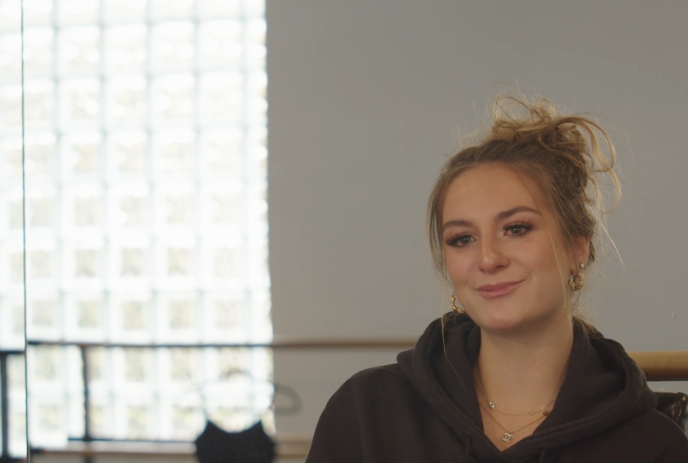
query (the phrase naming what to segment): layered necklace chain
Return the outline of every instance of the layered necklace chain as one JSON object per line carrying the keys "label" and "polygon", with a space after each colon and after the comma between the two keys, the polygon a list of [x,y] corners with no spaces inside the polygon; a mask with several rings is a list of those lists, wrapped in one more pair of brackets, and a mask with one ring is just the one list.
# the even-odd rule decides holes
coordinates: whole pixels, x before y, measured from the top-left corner
{"label": "layered necklace chain", "polygon": [[532,416],[537,414],[541,412],[544,416],[548,416],[549,412],[545,409],[554,403],[555,401],[553,400],[545,405],[535,410],[530,411],[522,413],[511,413],[498,409],[495,403],[491,401],[489,401],[482,390],[478,389],[478,392],[481,396],[485,400],[492,411],[505,415],[512,416]]}
{"label": "layered necklace chain", "polygon": [[544,419],[547,415],[543,413],[542,415],[518,429],[511,431],[508,430],[492,416],[486,408],[479,402],[480,406],[485,412],[504,432],[501,438],[501,440],[507,443],[511,443],[514,439],[514,435],[519,432],[537,422]]}
{"label": "layered necklace chain", "polygon": [[[479,406],[504,432],[500,440],[510,444],[513,440],[515,434],[542,420],[547,417],[550,413],[545,409],[555,402],[554,400],[543,406],[538,409],[522,413],[511,413],[499,410],[494,402],[490,401],[486,396],[481,385],[480,386],[476,380],[476,389],[481,397],[486,401],[490,409],[489,411],[478,399]],[[510,431],[497,421],[490,411],[499,413],[510,416],[532,416],[538,414],[540,415],[536,419],[517,429],[512,431]]]}

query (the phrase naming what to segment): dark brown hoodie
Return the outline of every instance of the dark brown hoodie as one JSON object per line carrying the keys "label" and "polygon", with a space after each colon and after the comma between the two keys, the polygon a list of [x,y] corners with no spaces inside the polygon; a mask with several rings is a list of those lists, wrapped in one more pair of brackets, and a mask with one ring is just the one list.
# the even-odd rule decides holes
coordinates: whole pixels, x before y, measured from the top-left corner
{"label": "dark brown hoodie", "polygon": [[446,352],[445,357],[440,319],[431,323],[414,348],[398,355],[396,364],[367,369],[353,376],[330,399],[319,421],[306,463],[470,463],[612,463],[688,463],[688,438],[674,422],[655,409],[656,399],[637,365],[617,342],[575,329],[573,346],[565,379],[551,413],[532,434],[502,452],[483,433],[482,420],[473,381],[472,369],[479,352],[480,330],[468,317],[449,314],[444,317]]}

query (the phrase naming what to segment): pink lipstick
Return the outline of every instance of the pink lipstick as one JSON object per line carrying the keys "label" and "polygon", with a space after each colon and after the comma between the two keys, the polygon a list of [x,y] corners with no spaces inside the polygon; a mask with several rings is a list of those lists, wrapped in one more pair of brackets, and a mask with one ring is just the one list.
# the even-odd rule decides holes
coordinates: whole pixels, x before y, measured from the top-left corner
{"label": "pink lipstick", "polygon": [[503,282],[495,284],[489,284],[483,285],[477,288],[480,294],[487,299],[492,299],[502,297],[512,292],[522,281],[512,281],[508,282]]}

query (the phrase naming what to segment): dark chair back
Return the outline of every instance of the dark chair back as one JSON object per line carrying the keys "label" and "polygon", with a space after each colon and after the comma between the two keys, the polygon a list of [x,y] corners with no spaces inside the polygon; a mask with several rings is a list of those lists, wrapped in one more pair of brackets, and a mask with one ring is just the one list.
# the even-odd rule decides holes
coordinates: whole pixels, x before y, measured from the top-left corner
{"label": "dark chair back", "polygon": [[657,409],[664,413],[680,426],[684,431],[688,431],[688,395],[680,392],[676,393],[666,392],[655,392],[658,400]]}

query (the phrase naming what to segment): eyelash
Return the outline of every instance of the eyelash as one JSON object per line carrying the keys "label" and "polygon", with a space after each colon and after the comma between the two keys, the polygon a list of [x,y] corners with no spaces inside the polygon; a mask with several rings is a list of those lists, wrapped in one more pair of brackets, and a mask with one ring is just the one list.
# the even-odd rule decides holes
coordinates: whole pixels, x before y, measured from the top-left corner
{"label": "eyelash", "polygon": [[510,224],[506,226],[505,226],[504,230],[510,230],[508,229],[518,228],[522,229],[522,232],[515,235],[513,236],[522,236],[528,233],[533,227],[532,225],[526,222],[518,222],[516,223]]}
{"label": "eyelash", "polygon": [[[506,225],[503,230],[506,232],[517,228],[522,231],[519,233],[509,235],[519,237],[526,235],[533,227],[532,225],[526,222],[519,222]],[[463,243],[459,244],[462,239],[468,238],[472,238],[472,236],[468,234],[457,234],[446,239],[445,242],[447,246],[460,248],[465,246],[470,243]]]}

